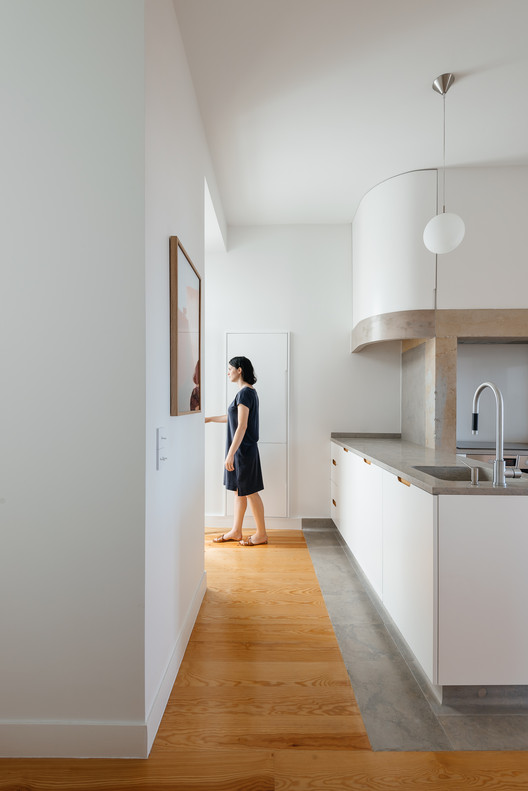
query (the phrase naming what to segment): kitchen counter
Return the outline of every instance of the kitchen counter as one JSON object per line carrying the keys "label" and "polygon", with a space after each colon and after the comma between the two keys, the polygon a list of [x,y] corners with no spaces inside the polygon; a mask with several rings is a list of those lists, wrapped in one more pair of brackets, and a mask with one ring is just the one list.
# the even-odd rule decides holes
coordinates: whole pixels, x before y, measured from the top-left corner
{"label": "kitchen counter", "polygon": [[507,479],[507,487],[494,487],[491,481],[479,480],[478,486],[473,486],[467,481],[455,481],[443,480],[416,469],[415,466],[458,467],[465,468],[469,466],[492,470],[492,466],[472,459],[462,459],[453,453],[431,449],[405,441],[395,435],[332,433],[331,437],[332,441],[388,471],[403,478],[411,484],[433,495],[459,495],[528,496],[528,474],[522,474],[521,479]]}
{"label": "kitchen counter", "polygon": [[470,481],[441,479],[414,468],[418,466],[435,468],[437,474],[456,474],[476,465],[489,478],[493,466],[403,441],[398,436],[331,434],[330,473],[330,514],[346,545],[437,694],[440,687],[520,687],[528,685],[528,633],[525,627],[525,603],[528,598],[528,577],[526,570],[528,503],[528,475],[507,481],[507,487],[493,487],[491,479],[472,487]]}

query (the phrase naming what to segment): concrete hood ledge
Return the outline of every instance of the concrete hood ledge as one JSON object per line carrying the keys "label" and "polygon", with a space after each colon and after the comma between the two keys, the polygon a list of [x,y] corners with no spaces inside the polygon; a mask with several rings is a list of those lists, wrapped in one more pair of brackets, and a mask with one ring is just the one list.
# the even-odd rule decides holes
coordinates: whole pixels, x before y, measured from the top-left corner
{"label": "concrete hood ledge", "polygon": [[356,353],[373,344],[389,341],[404,340],[429,339],[435,337],[456,337],[461,340],[479,342],[515,342],[528,341],[528,309],[502,309],[438,309],[401,311],[381,314],[367,318],[357,323],[351,333],[351,352]]}

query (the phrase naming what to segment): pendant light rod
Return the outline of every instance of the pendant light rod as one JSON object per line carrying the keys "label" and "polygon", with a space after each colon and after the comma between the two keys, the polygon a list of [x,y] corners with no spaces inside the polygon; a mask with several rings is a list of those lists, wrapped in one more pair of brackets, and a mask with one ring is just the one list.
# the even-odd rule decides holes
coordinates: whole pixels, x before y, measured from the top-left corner
{"label": "pendant light rod", "polygon": [[442,96],[443,104],[443,159],[442,182],[442,213],[445,213],[445,187],[446,165],[446,129],[445,96],[445,92]]}
{"label": "pendant light rod", "polygon": [[433,82],[432,88],[442,96],[443,102],[443,158],[442,181],[442,213],[445,213],[445,172],[446,168],[445,164],[446,160],[446,132],[445,109],[445,95],[455,80],[453,73],[445,73],[436,78]]}

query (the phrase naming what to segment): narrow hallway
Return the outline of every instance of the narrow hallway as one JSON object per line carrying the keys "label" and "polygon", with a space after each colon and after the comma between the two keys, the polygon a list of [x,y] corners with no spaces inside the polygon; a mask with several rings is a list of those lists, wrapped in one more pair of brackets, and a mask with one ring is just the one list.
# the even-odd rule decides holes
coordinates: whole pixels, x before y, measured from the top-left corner
{"label": "narrow hallway", "polygon": [[236,750],[242,748],[277,750],[305,749],[370,750],[368,739],[306,546],[302,532],[273,530],[269,545],[247,549],[235,543],[216,545],[209,539],[206,544],[207,592],[170,699],[166,715],[158,734],[152,755],[177,747]]}

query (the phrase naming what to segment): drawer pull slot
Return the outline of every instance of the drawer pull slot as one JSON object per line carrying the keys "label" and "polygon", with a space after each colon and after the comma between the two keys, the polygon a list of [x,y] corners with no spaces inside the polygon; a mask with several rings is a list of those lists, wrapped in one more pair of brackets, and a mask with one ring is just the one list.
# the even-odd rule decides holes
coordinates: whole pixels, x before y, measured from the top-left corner
{"label": "drawer pull slot", "polygon": [[332,499],[332,504],[336,507],[337,507],[337,503],[336,503],[335,499]]}
{"label": "drawer pull slot", "polygon": [[398,477],[398,481],[403,484],[409,487],[411,486],[410,482],[399,476]]}
{"label": "drawer pull slot", "polygon": [[366,464],[371,465],[371,461],[370,461],[365,458],[363,458],[363,460]]}
{"label": "drawer pull slot", "polygon": [[335,459],[332,459],[332,462],[334,466],[337,466],[337,463]]}

